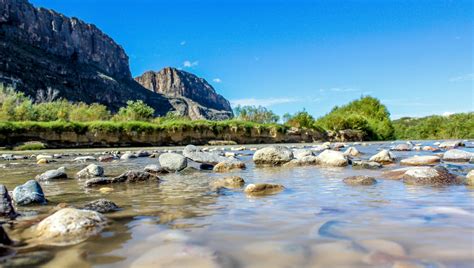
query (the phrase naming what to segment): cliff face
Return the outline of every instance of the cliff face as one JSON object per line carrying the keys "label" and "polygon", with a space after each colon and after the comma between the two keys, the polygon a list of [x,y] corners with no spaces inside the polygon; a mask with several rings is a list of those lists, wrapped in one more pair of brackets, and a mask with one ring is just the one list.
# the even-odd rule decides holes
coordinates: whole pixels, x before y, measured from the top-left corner
{"label": "cliff face", "polygon": [[216,93],[213,87],[204,79],[187,72],[173,68],[167,67],[158,72],[149,71],[140,76],[135,78],[136,81],[146,88],[154,92],[162,94],[171,97],[183,97],[189,99],[202,106],[217,110],[225,111],[231,113],[232,111],[229,101],[222,96]]}

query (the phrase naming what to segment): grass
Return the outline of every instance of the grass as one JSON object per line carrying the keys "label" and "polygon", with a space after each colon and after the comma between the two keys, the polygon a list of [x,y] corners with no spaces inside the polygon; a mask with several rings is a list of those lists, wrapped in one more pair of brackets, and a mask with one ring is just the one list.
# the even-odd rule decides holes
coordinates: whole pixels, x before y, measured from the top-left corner
{"label": "grass", "polygon": [[46,145],[44,143],[38,142],[29,142],[18,146],[14,148],[14,150],[19,151],[37,150],[41,150],[46,149]]}

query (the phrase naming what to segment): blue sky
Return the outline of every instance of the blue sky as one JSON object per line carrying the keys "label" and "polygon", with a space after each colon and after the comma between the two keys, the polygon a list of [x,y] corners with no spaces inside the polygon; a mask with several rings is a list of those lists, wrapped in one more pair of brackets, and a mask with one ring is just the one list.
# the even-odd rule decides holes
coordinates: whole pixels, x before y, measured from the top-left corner
{"label": "blue sky", "polygon": [[296,112],[304,108],[316,117],[327,113],[335,105],[341,105],[362,95],[370,95],[378,98],[388,106],[393,118],[472,111],[474,110],[474,1],[455,0],[451,1],[431,0],[405,1],[385,0],[305,1],[235,0],[207,1],[99,0],[32,0],[35,5],[54,9],[67,15],[78,17],[87,22],[95,24],[125,48],[129,58],[134,77],[148,70],[158,70],[167,66],[179,67],[204,78],[234,104],[264,105],[281,115],[286,112]]}

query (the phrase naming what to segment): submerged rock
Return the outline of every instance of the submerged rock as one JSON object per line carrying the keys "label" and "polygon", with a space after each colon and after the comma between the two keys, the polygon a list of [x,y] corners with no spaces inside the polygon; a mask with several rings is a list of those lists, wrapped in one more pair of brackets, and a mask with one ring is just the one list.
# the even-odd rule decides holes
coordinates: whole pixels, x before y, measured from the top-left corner
{"label": "submerged rock", "polygon": [[378,153],[372,156],[369,160],[370,161],[379,162],[377,163],[385,164],[394,163],[396,159],[395,155],[394,155],[390,152],[387,150],[383,150]]}
{"label": "submerged rock", "polygon": [[325,150],[317,156],[318,161],[320,165],[335,167],[339,167],[346,166],[348,165],[348,161],[346,157],[342,152],[331,150]]}
{"label": "submerged rock", "polygon": [[245,169],[246,167],[245,163],[240,161],[225,161],[219,163],[213,167],[213,171],[216,172],[227,172],[229,171],[238,169],[239,170]]}
{"label": "submerged rock", "polygon": [[358,160],[356,161],[352,161],[352,167],[356,169],[379,169],[383,167],[383,165],[379,163],[374,161]]}
{"label": "submerged rock", "polygon": [[403,176],[403,182],[407,184],[414,185],[443,185],[460,184],[461,180],[455,175],[448,172],[446,168],[438,166],[439,167],[421,167],[411,168],[406,171]]}
{"label": "submerged rock", "polygon": [[377,183],[377,182],[373,177],[365,176],[352,176],[344,179],[343,180],[344,183],[350,185],[372,185]]}
{"label": "submerged rock", "polygon": [[401,160],[400,163],[402,165],[418,166],[425,165],[432,165],[436,164],[440,162],[440,157],[432,155],[428,156],[416,156]]}
{"label": "submerged rock", "polygon": [[77,162],[81,162],[96,161],[96,158],[92,156],[79,156],[81,157],[76,157],[73,161]]}
{"label": "submerged rock", "polygon": [[403,144],[397,144],[395,147],[394,146],[392,150],[397,151],[411,151],[412,149],[412,145],[405,143]]}
{"label": "submerged rock", "polygon": [[76,175],[77,178],[88,178],[99,177],[104,175],[104,171],[103,167],[100,166],[95,164],[90,164],[85,168],[78,172]]}
{"label": "submerged rock", "polygon": [[42,204],[46,204],[47,202],[46,198],[40,185],[37,181],[33,180],[28,180],[25,184],[15,187],[13,191],[13,199],[17,205]]}
{"label": "submerged rock", "polygon": [[215,180],[210,183],[211,188],[215,189],[222,188],[240,188],[244,186],[245,182],[243,178],[236,176],[229,176],[231,177],[220,178]]}
{"label": "submerged rock", "polygon": [[41,251],[36,251],[17,254],[11,258],[7,259],[3,264],[3,267],[7,268],[8,267],[40,267],[50,261],[54,258],[54,254],[52,252],[44,250],[39,250]]}
{"label": "submerged rock", "polygon": [[466,184],[472,186],[474,186],[474,170],[472,170],[467,174],[466,179]]}
{"label": "submerged rock", "polygon": [[157,165],[153,164],[149,165],[147,165],[144,169],[145,172],[148,172],[155,175],[161,174],[165,174],[169,173],[169,171]]}
{"label": "submerged rock", "polygon": [[84,205],[83,209],[95,211],[101,213],[107,213],[116,211],[120,209],[115,203],[109,200],[105,199],[101,199],[95,200],[88,203]]}
{"label": "submerged rock", "polygon": [[473,157],[473,155],[472,153],[461,150],[455,149],[451,149],[444,153],[443,158],[444,161],[459,162],[466,162],[470,161],[471,157]]}
{"label": "submerged rock", "polygon": [[85,240],[90,236],[98,234],[105,226],[107,222],[106,218],[101,214],[97,212],[89,210],[83,210],[72,208],[63,208],[41,221],[38,225],[34,227],[35,240],[42,244],[53,245],[70,245],[79,243]]}
{"label": "submerged rock", "polygon": [[253,156],[253,161],[258,165],[271,165],[276,166],[281,165],[290,161],[293,159],[293,152],[289,149],[283,146],[268,146],[270,147],[265,147],[256,151]]}
{"label": "submerged rock", "polygon": [[128,171],[116,177],[112,178],[101,177],[95,178],[90,179],[85,182],[85,186],[87,187],[91,187],[97,185],[101,185],[117,183],[133,183],[154,180],[159,181],[160,179],[155,175],[148,172],[138,171]]}
{"label": "submerged rock", "polygon": [[126,153],[120,156],[120,160],[127,160],[136,158],[138,157],[134,154],[130,153]]}
{"label": "submerged rock", "polygon": [[284,190],[285,188],[284,186],[279,184],[260,183],[258,184],[250,184],[245,188],[244,192],[248,195],[254,196],[269,195],[278,193]]}
{"label": "submerged rock", "polygon": [[310,155],[312,156],[306,156],[298,159],[294,159],[282,165],[285,167],[291,167],[306,166],[317,165],[319,164],[319,160],[316,156]]}
{"label": "submerged rock", "polygon": [[65,169],[62,167],[55,170],[49,170],[41,174],[36,176],[35,179],[40,181],[44,181],[60,179],[67,179],[68,177],[66,173],[65,174]]}
{"label": "submerged rock", "polygon": [[182,155],[174,153],[164,153],[159,156],[159,162],[162,168],[172,172],[179,171],[187,167],[187,158]]}
{"label": "submerged rock", "polygon": [[17,214],[13,206],[11,197],[10,196],[6,187],[5,186],[0,184],[0,217],[16,218]]}

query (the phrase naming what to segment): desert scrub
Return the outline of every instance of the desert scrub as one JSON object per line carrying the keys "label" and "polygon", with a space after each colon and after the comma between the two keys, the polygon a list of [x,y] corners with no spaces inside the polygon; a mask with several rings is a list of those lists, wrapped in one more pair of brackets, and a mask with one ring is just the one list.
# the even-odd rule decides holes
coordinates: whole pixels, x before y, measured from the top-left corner
{"label": "desert scrub", "polygon": [[14,147],[14,150],[19,151],[37,150],[42,150],[47,148],[45,144],[41,142],[28,142],[21,145]]}

